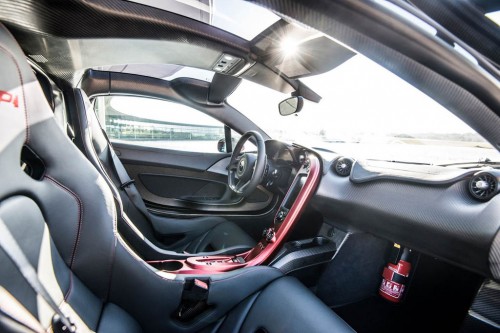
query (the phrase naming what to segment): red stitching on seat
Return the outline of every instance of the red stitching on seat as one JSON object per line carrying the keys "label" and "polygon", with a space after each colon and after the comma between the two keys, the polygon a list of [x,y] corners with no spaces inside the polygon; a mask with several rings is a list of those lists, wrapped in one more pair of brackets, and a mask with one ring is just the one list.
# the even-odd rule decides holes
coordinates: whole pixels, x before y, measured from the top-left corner
{"label": "red stitching on seat", "polygon": [[75,238],[73,249],[69,266],[71,270],[74,263],[76,255],[77,249],[79,243],[82,223],[83,221],[83,206],[81,201],[77,194],[68,188],[49,176],[45,176],[45,178],[52,182],[64,190],[70,193],[75,199],[78,205],[79,209],[79,218],[76,237]]}

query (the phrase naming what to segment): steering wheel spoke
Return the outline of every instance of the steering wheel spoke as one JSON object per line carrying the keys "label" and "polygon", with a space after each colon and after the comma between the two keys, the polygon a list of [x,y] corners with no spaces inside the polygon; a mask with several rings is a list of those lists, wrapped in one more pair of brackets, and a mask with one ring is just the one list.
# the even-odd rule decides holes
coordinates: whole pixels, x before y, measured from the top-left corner
{"label": "steering wheel spoke", "polygon": [[242,191],[245,189],[249,182],[250,181],[244,181],[240,179],[237,184],[236,186],[237,190]]}
{"label": "steering wheel spoke", "polygon": [[241,155],[240,157],[238,157],[233,161],[229,164],[228,169],[229,170],[236,170],[241,159]]}

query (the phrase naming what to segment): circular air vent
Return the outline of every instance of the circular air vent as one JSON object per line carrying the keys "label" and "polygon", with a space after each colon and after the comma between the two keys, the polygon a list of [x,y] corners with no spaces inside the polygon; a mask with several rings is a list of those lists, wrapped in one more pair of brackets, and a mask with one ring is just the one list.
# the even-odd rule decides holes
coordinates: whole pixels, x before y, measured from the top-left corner
{"label": "circular air vent", "polygon": [[469,182],[469,190],[472,196],[476,199],[482,201],[486,201],[492,198],[496,194],[498,186],[498,180],[495,176],[491,174],[486,172],[482,172],[477,174],[473,176]]}
{"label": "circular air vent", "polygon": [[349,176],[354,162],[351,158],[341,157],[334,162],[333,167],[335,173],[340,176],[345,177]]}

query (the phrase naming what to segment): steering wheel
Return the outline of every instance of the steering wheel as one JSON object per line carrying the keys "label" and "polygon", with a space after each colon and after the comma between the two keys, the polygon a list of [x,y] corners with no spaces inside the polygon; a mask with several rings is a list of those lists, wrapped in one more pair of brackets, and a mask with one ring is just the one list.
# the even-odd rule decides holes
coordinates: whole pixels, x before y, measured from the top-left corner
{"label": "steering wheel", "polygon": [[[264,140],[260,133],[253,131],[247,131],[240,139],[233,150],[228,169],[228,183],[231,190],[235,193],[241,196],[246,197],[253,192],[263,179],[265,169],[267,160]],[[240,154],[244,144],[250,137],[254,137],[257,148],[257,154],[249,153]]]}

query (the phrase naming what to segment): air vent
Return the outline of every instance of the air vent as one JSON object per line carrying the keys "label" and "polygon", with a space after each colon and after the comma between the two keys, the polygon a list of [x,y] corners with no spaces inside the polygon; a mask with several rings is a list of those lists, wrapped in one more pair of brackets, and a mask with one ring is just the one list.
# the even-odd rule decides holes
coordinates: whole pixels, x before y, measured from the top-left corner
{"label": "air vent", "polygon": [[349,176],[354,162],[352,159],[344,157],[340,157],[342,158],[339,158],[334,162],[333,167],[335,173],[340,176],[345,177]]}
{"label": "air vent", "polygon": [[495,176],[490,173],[486,172],[482,172],[475,174],[469,182],[469,190],[472,196],[476,199],[482,201],[487,201],[491,199],[498,191],[498,180]]}

